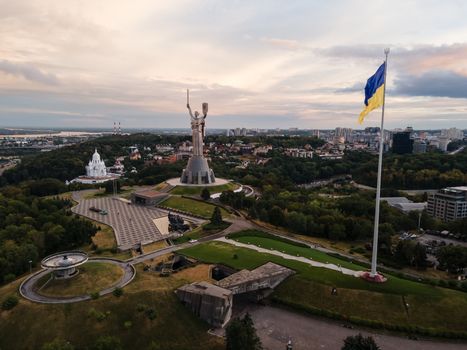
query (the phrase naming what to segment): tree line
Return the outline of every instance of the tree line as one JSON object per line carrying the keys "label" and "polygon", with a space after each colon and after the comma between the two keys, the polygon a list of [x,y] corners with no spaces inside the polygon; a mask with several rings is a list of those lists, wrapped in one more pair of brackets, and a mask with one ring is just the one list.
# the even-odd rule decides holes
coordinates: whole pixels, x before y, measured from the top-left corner
{"label": "tree line", "polygon": [[97,227],[89,221],[83,220],[72,214],[69,209],[71,205],[71,201],[55,198],[41,198],[25,193],[24,189],[17,187],[7,186],[0,191],[0,283],[8,282],[27,271],[38,263],[42,257],[58,251],[78,248],[83,245],[91,243],[91,238],[97,231]]}

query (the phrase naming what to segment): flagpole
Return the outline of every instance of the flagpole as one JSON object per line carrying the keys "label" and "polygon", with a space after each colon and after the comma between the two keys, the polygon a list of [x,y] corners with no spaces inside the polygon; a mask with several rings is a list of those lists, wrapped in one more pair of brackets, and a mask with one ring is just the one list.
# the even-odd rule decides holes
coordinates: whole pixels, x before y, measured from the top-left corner
{"label": "flagpole", "polygon": [[385,57],[384,83],[383,94],[383,98],[382,111],[380,133],[379,153],[377,182],[375,210],[374,229],[373,245],[372,260],[371,268],[370,277],[374,278],[377,274],[377,259],[378,245],[379,225],[380,203],[381,181],[382,168],[382,164],[384,141],[384,123],[385,101],[385,97],[387,81],[386,79],[389,48],[384,49]]}

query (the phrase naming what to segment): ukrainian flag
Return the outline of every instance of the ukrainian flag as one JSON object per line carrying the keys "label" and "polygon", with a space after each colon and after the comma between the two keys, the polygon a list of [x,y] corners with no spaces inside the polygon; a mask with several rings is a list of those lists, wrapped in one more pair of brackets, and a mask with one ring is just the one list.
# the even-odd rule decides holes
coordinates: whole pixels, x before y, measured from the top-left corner
{"label": "ukrainian flag", "polygon": [[361,125],[365,116],[371,111],[377,108],[383,104],[384,93],[385,79],[385,73],[386,61],[378,69],[374,75],[369,78],[365,87],[365,102],[364,100],[365,107],[361,113],[358,120]]}

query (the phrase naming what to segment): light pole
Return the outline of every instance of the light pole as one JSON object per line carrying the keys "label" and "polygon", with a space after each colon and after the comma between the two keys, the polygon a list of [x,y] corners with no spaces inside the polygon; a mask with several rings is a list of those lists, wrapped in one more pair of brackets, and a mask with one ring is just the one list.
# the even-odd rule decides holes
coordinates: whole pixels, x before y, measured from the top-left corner
{"label": "light pole", "polygon": [[32,260],[29,260],[29,266],[30,274],[32,274]]}
{"label": "light pole", "polygon": [[422,211],[419,211],[418,222],[418,231],[420,234],[420,227],[421,223]]}

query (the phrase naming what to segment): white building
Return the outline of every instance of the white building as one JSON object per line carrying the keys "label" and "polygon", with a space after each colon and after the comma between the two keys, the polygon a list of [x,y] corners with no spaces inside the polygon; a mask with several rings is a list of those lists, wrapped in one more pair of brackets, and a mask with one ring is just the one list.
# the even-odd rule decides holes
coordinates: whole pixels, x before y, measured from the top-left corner
{"label": "white building", "polygon": [[447,138],[451,140],[462,140],[464,136],[464,131],[456,128],[451,128],[449,129],[445,129],[441,130],[441,136],[445,138]]}
{"label": "white building", "polygon": [[95,151],[91,159],[86,167],[86,176],[91,177],[103,177],[107,175],[107,171],[106,168],[105,163],[101,158],[99,154],[95,148]]}
{"label": "white building", "polygon": [[[77,177],[71,181],[71,183],[75,182],[85,184],[98,184],[103,183],[107,181],[116,179],[120,177],[120,174],[108,173],[104,162],[97,151],[96,148],[91,160],[85,168],[86,172],[86,175]],[[69,183],[67,180],[67,184]]]}

